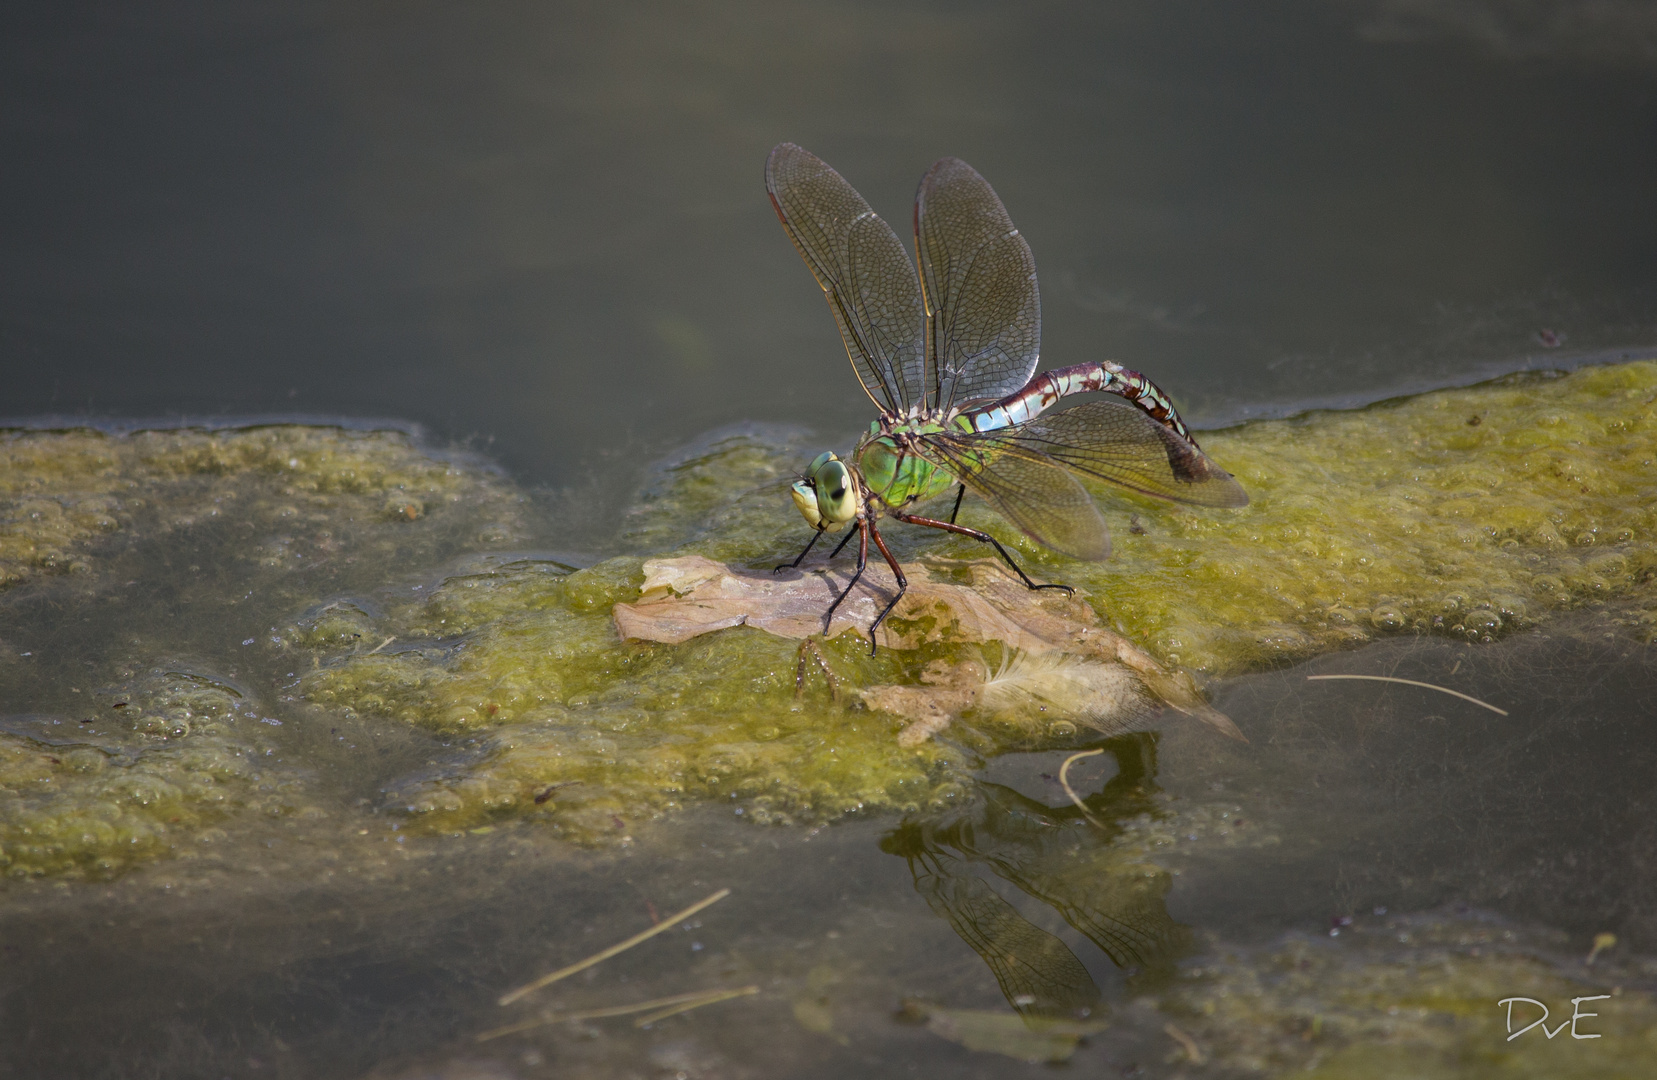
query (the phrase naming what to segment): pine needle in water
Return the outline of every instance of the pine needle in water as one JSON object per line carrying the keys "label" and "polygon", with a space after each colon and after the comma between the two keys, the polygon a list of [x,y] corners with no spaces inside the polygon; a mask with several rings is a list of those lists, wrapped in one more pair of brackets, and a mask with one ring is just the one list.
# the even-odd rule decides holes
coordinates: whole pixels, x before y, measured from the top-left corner
{"label": "pine needle in water", "polygon": [[548,1012],[534,1019],[486,1031],[476,1036],[476,1041],[482,1042],[552,1024],[613,1017],[655,1010],[634,1023],[641,1027],[660,1019],[709,1004],[758,993],[760,989],[756,984],[730,990],[701,990],[628,1005],[614,1006],[563,1013]]}
{"label": "pine needle in water", "polygon": [[725,888],[669,917],[652,927],[626,940],[576,963],[560,969],[500,996],[498,1003],[503,1006],[507,1005],[538,989],[586,969],[637,945],[685,920],[729,895],[732,890]]}
{"label": "pine needle in water", "polygon": [[1164,1031],[1180,1045],[1184,1052],[1188,1061],[1194,1065],[1203,1065],[1207,1059],[1194,1040],[1186,1033],[1171,1022],[1164,1026]]}
{"label": "pine needle in water", "polygon": [[728,990],[707,991],[691,1000],[667,1006],[634,1021],[634,1026],[643,1027],[670,1016],[726,1000],[759,993],[760,988],[756,985],[751,984],[744,987]]}
{"label": "pine needle in water", "polygon": [[1509,715],[1507,711],[1471,696],[1448,688],[1429,683],[1395,677],[1351,674],[1307,675],[1307,680],[1357,680],[1395,683],[1430,689],[1460,698],[1504,716]]}
{"label": "pine needle in water", "polygon": [[1070,766],[1079,759],[1095,756],[1105,753],[1103,749],[1094,749],[1073,754],[1064,761],[1059,770],[1058,778],[1061,786],[1069,798],[1080,810],[1087,819],[1101,829],[1105,828],[1104,824],[1091,813],[1085,804],[1068,782],[1067,773]]}

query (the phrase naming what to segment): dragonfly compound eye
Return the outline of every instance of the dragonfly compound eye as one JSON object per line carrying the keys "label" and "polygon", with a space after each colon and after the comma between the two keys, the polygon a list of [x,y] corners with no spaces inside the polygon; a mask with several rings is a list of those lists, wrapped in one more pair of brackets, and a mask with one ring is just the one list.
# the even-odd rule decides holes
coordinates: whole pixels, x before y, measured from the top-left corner
{"label": "dragonfly compound eye", "polygon": [[808,481],[798,481],[793,484],[790,491],[792,500],[810,526],[820,530],[822,519],[816,494]]}
{"label": "dragonfly compound eye", "polygon": [[851,473],[844,462],[832,457],[814,468],[811,478],[815,488],[819,514],[829,528],[837,527],[855,518],[857,513],[857,502],[856,489]]}

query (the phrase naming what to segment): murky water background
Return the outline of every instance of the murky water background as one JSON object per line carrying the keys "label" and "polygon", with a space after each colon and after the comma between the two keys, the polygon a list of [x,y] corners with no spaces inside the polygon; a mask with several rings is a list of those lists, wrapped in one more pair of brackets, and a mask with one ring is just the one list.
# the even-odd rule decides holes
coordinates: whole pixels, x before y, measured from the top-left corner
{"label": "murky water background", "polygon": [[791,139],[830,161],[905,233],[915,182],[937,156],[960,155],[991,180],[1032,245],[1042,277],[1046,363],[1113,357],[1150,369],[1201,423],[1323,396],[1372,397],[1567,352],[1650,344],[1653,338],[1653,28],[1642,4],[1372,3],[960,4],[237,5],[8,5],[0,46],[5,158],[0,201],[0,348],[8,378],[3,414],[123,417],[288,412],[415,419],[444,437],[476,437],[530,482],[576,483],[738,419],[860,427],[867,404],[848,388],[839,343],[760,189],[761,165],[770,146]]}
{"label": "murky water background", "polygon": [[[1206,548],[1171,614],[1129,589],[1110,600],[1160,657],[1218,673],[1207,691],[1252,741],[1236,745],[1173,713],[1149,733],[1028,738],[964,725],[915,764],[883,756],[884,722],[813,689],[794,702],[794,646],[746,629],[679,646],[615,647],[608,607],[638,594],[636,558],[688,549],[762,562],[795,541],[778,478],[869,419],[816,290],[777,226],[758,178],[766,149],[789,138],[828,158],[902,231],[915,179],[941,153],[963,156],[989,176],[1033,246],[1042,277],[1047,365],[1113,356],[1146,369],[1204,425],[1657,349],[1657,221],[1652,208],[1657,23],[1641,4],[1374,3],[1343,4],[570,6],[9,7],[0,17],[0,355],[9,417],[130,429],[151,418],[346,416],[353,426],[125,436],[8,434],[0,617],[0,1076],[1008,1076],[1060,1055],[1089,1075],[1642,1076],[1657,1056],[1652,864],[1649,462],[1584,466],[1579,505],[1550,488],[1558,530],[1519,525],[1491,571],[1559,593],[1515,613],[1473,591],[1435,627],[1427,587],[1305,620],[1205,582],[1224,552]],[[723,886],[734,893],[690,922],[543,993],[565,1011],[729,986],[760,992],[636,1029],[628,1017],[562,1023],[479,1044],[476,1034],[536,1013],[493,1004],[503,990],[611,944]],[[1207,527],[1142,506],[1112,508],[1123,573],[1156,576]],[[1505,1041],[1500,997],[1540,998],[1563,1020],[1572,996],[1615,993],[1585,1027],[1607,1038]],[[1296,459],[1261,489],[1307,536],[1235,548],[1252,571],[1316,537],[1315,460]],[[866,663],[852,645],[827,657],[851,681],[916,680],[927,658]],[[1432,480],[1434,514],[1491,514],[1472,474]],[[1430,691],[1305,676],[1383,674],[1447,685],[1508,709],[1505,717]],[[1262,469],[1313,442],[1255,432],[1230,443]],[[1453,546],[1397,577],[1477,575]],[[1070,769],[1086,815],[1057,786],[1059,763],[1088,746],[1107,751]],[[426,442],[371,431],[384,416],[424,425]],[[1557,432],[1540,380],[1525,424]],[[1490,642],[1462,631],[1475,611],[1498,614]],[[906,561],[940,546],[905,536]],[[1586,965],[1596,933],[1618,942]]]}

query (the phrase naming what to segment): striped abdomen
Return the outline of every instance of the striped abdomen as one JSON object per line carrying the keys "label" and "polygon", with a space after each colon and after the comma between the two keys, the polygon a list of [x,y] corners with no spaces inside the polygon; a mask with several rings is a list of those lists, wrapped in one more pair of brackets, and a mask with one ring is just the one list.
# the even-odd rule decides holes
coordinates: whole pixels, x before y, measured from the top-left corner
{"label": "striped abdomen", "polygon": [[1023,424],[1036,417],[1066,396],[1086,392],[1104,392],[1116,394],[1131,402],[1195,447],[1196,442],[1166,394],[1145,376],[1113,362],[1081,364],[1040,373],[1020,390],[991,405],[974,410],[966,415],[976,431],[984,432]]}

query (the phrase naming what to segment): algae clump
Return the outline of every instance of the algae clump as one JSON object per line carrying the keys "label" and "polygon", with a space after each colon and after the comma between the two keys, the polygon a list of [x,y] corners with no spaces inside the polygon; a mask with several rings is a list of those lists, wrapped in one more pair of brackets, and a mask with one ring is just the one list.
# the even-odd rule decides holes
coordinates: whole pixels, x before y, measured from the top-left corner
{"label": "algae clump", "polygon": [[0,736],[0,872],[16,878],[49,875],[103,876],[222,837],[210,829],[240,811],[274,817],[320,815],[304,771],[266,756],[270,741],[250,729],[259,726],[258,703],[228,683],[195,672],[156,669],[98,695],[105,698],[76,721],[45,717],[9,721]]}
{"label": "algae clump", "polygon": [[[0,432],[0,585],[12,585],[53,573],[90,571],[98,554],[112,552],[107,534],[167,533],[217,521],[251,521],[261,525],[281,523],[312,533],[324,517],[335,531],[381,519],[414,521],[426,515],[431,504],[477,498],[479,487],[495,488],[496,503],[505,492],[487,473],[419,452],[403,433],[285,425],[224,430],[177,429],[117,435],[89,429]],[[270,569],[290,565],[314,553],[294,546],[295,536],[268,536],[253,550]],[[496,505],[495,515],[510,519],[510,507]],[[501,527],[485,519],[481,532]]]}
{"label": "algae clump", "polygon": [[0,872],[12,877],[107,875],[156,858],[217,850],[240,823],[280,820],[326,830],[350,763],[317,754],[292,726],[289,659],[265,629],[303,598],[377,584],[402,561],[418,566],[528,533],[523,496],[481,463],[420,449],[402,432],[271,425],[228,430],[179,429],[118,434],[85,429],[0,432],[0,679],[9,691],[0,723]]}

